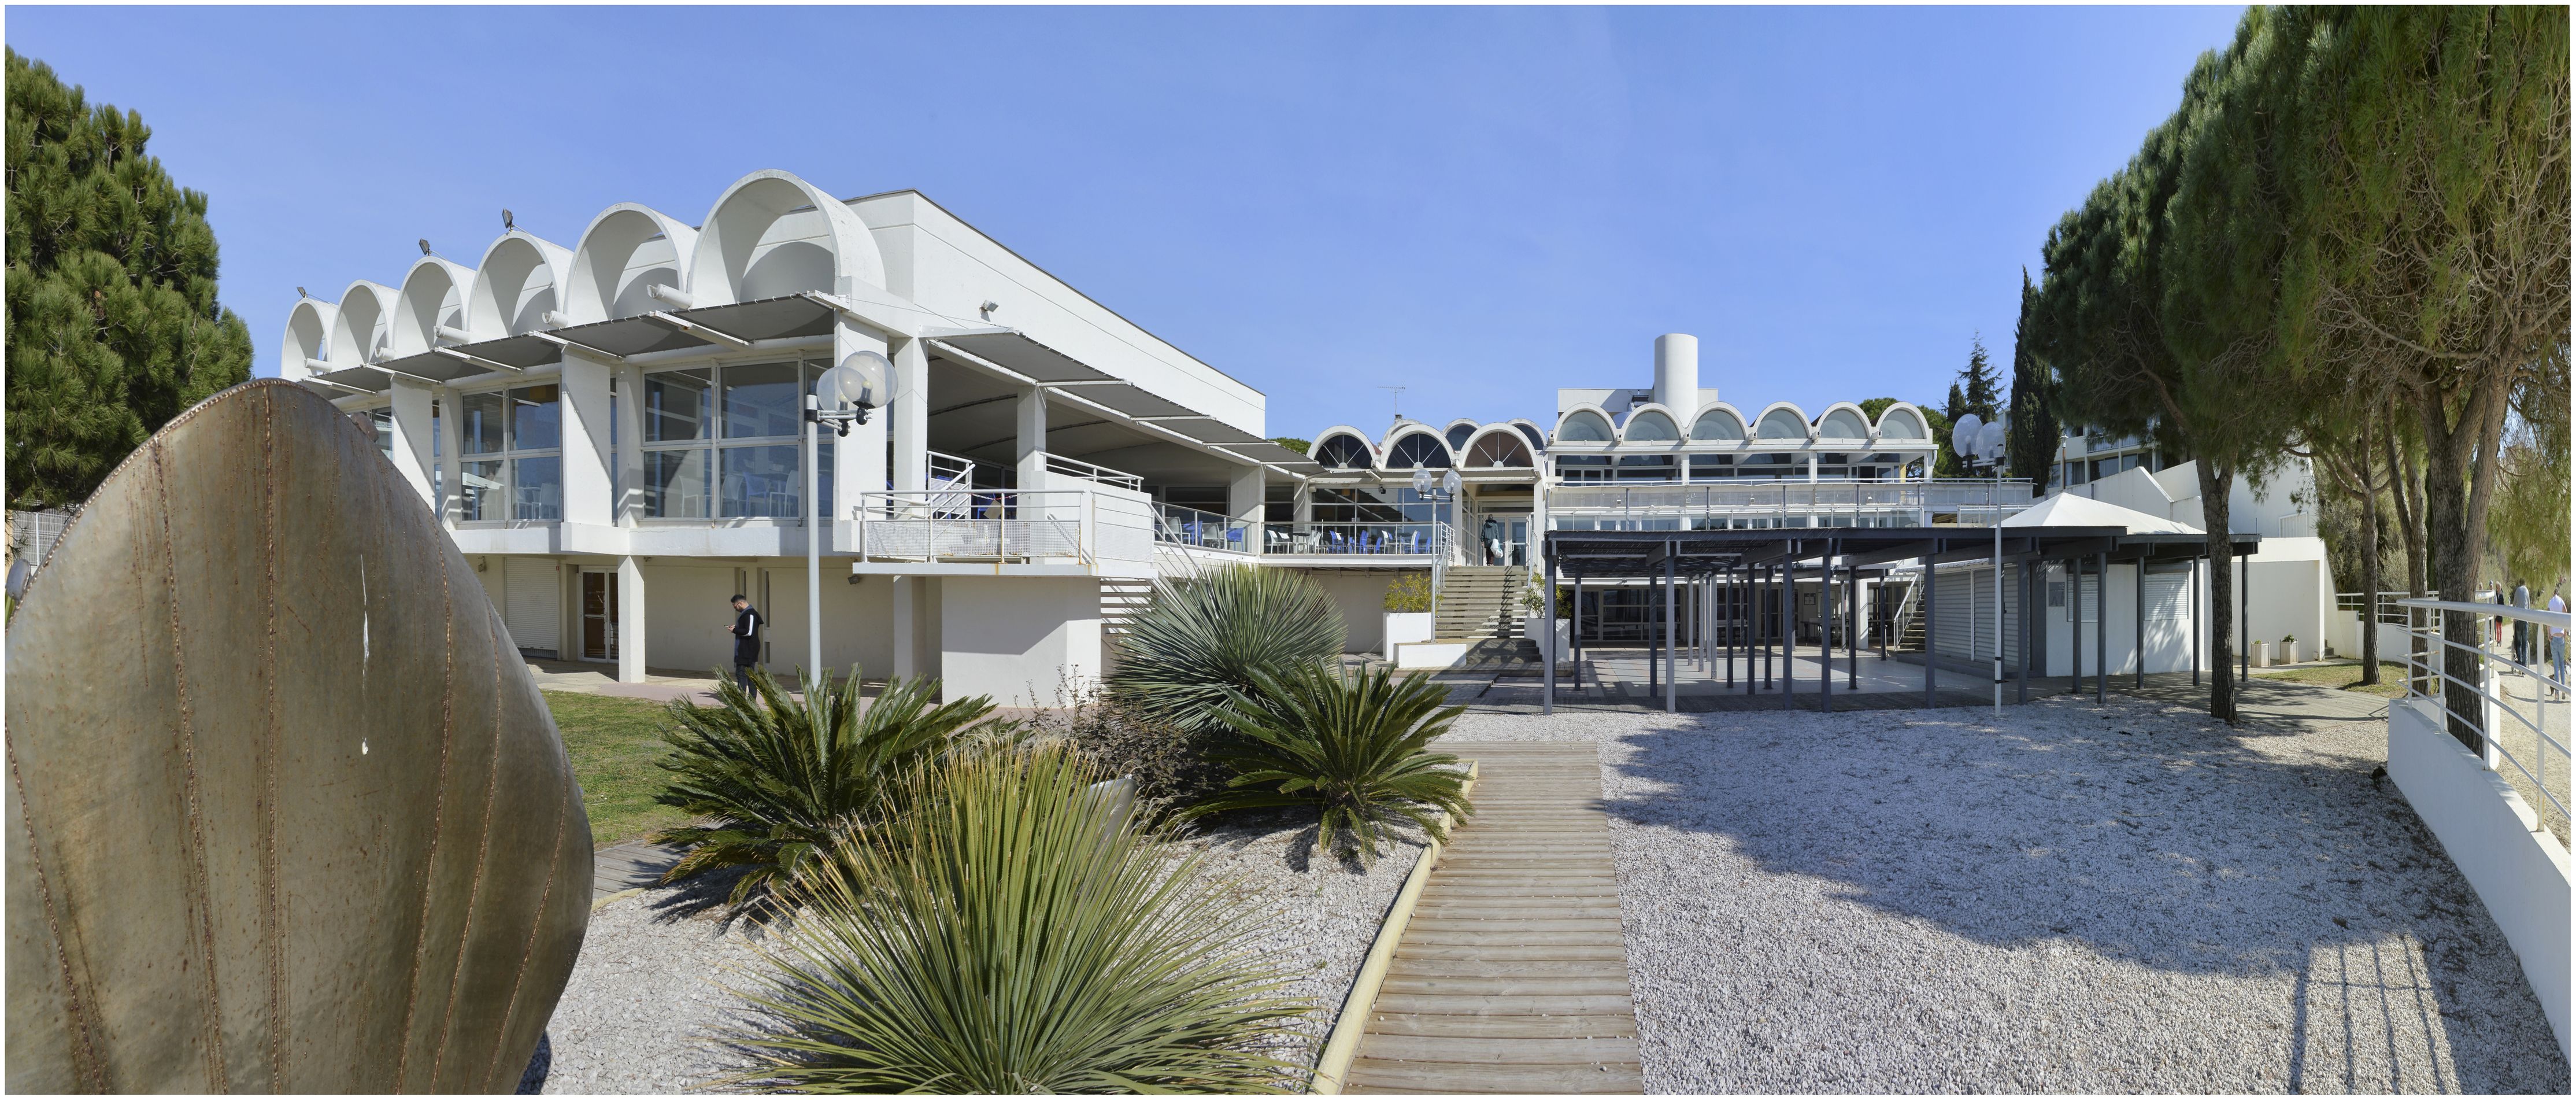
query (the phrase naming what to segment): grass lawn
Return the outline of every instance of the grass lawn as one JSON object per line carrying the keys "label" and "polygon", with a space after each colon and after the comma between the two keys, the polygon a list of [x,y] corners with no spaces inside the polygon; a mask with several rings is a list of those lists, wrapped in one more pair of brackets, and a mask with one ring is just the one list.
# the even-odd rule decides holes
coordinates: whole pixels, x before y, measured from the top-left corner
{"label": "grass lawn", "polygon": [[2381,666],[2381,683],[2375,686],[2359,686],[2363,666],[2357,661],[2346,662],[2274,672],[2255,672],[2256,677],[2310,684],[2354,691],[2386,698],[2398,698],[2405,694],[2405,665],[2382,661]]}
{"label": "grass lawn", "polygon": [[686,823],[688,815],[652,801],[663,788],[664,772],[653,763],[668,752],[657,733],[665,725],[665,706],[654,702],[568,692],[543,691],[581,785],[596,848],[640,838],[658,829]]}

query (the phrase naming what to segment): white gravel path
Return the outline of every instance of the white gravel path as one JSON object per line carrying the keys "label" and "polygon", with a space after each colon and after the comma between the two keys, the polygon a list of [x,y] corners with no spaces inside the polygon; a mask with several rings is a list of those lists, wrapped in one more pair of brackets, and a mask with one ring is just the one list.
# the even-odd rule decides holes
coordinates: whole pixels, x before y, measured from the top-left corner
{"label": "white gravel path", "polygon": [[2056,700],[2009,709],[1999,726],[1982,709],[1842,713],[1470,715],[1441,747],[1456,752],[1474,739],[1600,741],[1647,1085],[1654,1092],[1967,1091],[2132,1092],[2568,1091],[2568,1067],[2503,935],[2394,789],[2371,778],[2386,753],[2384,725],[2370,721],[2299,734],[2245,735],[2142,702]]}
{"label": "white gravel path", "polygon": [[[523,1091],[555,1093],[673,1093],[694,1088],[734,1067],[727,1053],[702,1037],[736,1022],[737,1002],[716,983],[744,984],[725,968],[759,966],[748,924],[725,928],[712,918],[673,916],[669,904],[676,891],[652,891],[612,902],[594,914],[579,958]],[[1274,1056],[1310,1066],[1390,905],[1421,849],[1416,842],[1391,845],[1365,873],[1326,859],[1308,863],[1312,815],[1300,821],[1286,816],[1207,829],[1183,842],[1206,856],[1205,873],[1233,882],[1233,893],[1254,909],[1262,929],[1250,947],[1291,977],[1283,995],[1305,999],[1318,1007],[1300,1028],[1300,1043]]]}

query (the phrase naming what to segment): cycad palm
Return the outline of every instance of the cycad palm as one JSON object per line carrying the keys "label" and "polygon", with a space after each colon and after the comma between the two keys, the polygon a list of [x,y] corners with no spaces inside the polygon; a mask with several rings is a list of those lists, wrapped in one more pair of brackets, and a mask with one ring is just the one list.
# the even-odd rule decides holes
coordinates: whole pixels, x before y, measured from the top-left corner
{"label": "cycad palm", "polygon": [[938,680],[893,680],[873,703],[863,703],[857,673],[836,680],[827,674],[800,699],[789,696],[765,670],[756,670],[751,693],[720,678],[718,707],[701,707],[684,699],[670,708],[677,727],[663,734],[673,753],[658,763],[672,775],[658,801],[713,823],[668,829],[654,839],[690,849],[662,878],[667,884],[723,867],[750,867],[736,883],[729,901],[739,907],[780,876],[792,875],[832,841],[835,829],[879,819],[891,811],[903,777],[944,749],[994,709],[988,696],[937,705]]}
{"label": "cycad palm", "polygon": [[1455,756],[1428,751],[1429,742],[1446,732],[1465,707],[1446,705],[1446,687],[1417,672],[1396,680],[1387,668],[1347,673],[1311,666],[1283,675],[1257,674],[1255,692],[1230,692],[1229,703],[1215,713],[1247,742],[1219,759],[1237,773],[1230,785],[1239,789],[1200,803],[1192,812],[1202,814],[1245,808],[1312,806],[1320,810],[1318,845],[1329,851],[1355,854],[1364,862],[1376,855],[1386,825],[1405,820],[1437,839],[1447,835],[1440,814],[1462,815],[1472,810]]}
{"label": "cycad palm", "polygon": [[1130,623],[1119,643],[1118,660],[1107,684],[1113,693],[1188,731],[1221,729],[1213,713],[1230,690],[1251,690],[1258,672],[1282,673],[1300,665],[1329,661],[1339,656],[1344,640],[1343,620],[1327,594],[1313,580],[1295,571],[1237,565],[1159,582],[1150,603]]}
{"label": "cycad palm", "polygon": [[817,861],[786,892],[799,913],[742,996],[769,1013],[776,1029],[725,1036],[764,1064],[740,1082],[818,1092],[1008,1092],[1275,1091],[1294,1080],[1294,1068],[1260,1053],[1286,1041],[1285,1025],[1308,1007],[1271,996],[1281,982],[1248,948],[1249,913],[1200,873],[1197,858],[1162,851],[1166,834],[1143,827],[1132,801],[1116,796],[1070,746],[964,751],[916,777],[903,815],[845,837],[831,858]]}

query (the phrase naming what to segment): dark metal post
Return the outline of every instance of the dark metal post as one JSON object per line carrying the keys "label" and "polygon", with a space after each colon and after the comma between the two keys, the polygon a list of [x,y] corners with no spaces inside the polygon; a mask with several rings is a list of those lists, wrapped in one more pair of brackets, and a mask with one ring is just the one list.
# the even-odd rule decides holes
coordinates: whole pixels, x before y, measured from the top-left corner
{"label": "dark metal post", "polygon": [[2236,570],[2233,582],[2240,601],[2237,618],[2240,634],[2239,654],[2240,660],[2237,682],[2240,686],[2250,682],[2250,586],[2247,582],[2246,569],[2247,555],[2241,552],[2237,556]]}
{"label": "dark metal post", "polygon": [[2096,693],[2098,705],[2107,704],[2107,611],[2108,555],[2106,550],[2097,551],[2096,560],[2097,586],[2097,605],[2096,628],[2097,658]]}
{"label": "dark metal post", "polygon": [[2200,652],[2205,623],[2201,608],[2201,571],[2206,565],[2207,557],[2204,551],[2191,564],[2188,580],[2187,608],[2189,623],[2186,633],[2186,641],[2193,686],[2198,687],[2201,683],[2201,657]]}
{"label": "dark metal post", "polygon": [[2016,704],[2028,703],[2034,631],[2037,612],[2033,605],[2034,583],[2033,559],[2026,557],[2015,565],[2019,583],[2019,612],[2016,618],[2019,664],[2016,682]]}
{"label": "dark metal post", "polygon": [[1849,671],[1849,687],[1857,691],[1857,664],[1860,647],[1859,581],[1856,562],[1846,562],[1846,648]]}
{"label": "dark metal post", "polygon": [[1925,645],[1924,662],[1925,707],[1936,706],[1937,685],[1935,667],[1937,644],[1934,628],[1936,622],[1934,614],[1935,574],[1941,543],[1935,539],[1931,550],[1924,559],[1922,605],[1920,613],[1924,624]]}
{"label": "dark metal post", "polygon": [[2136,560],[2133,598],[2135,609],[2133,627],[2136,639],[2134,644],[2136,665],[2134,680],[2134,687],[2141,690],[2144,685],[2144,582],[2147,574],[2146,559],[2143,554]]}
{"label": "dark metal post", "polygon": [[1580,637],[1580,625],[1583,597],[1583,577],[1579,573],[1574,576],[1572,604],[1569,616],[1569,648],[1575,692],[1583,691],[1582,658],[1582,645]]}
{"label": "dark metal post", "polygon": [[1556,641],[1553,634],[1553,623],[1558,584],[1558,567],[1554,555],[1550,555],[1547,566],[1547,591],[1540,646],[1543,667],[1543,714],[1552,715],[1556,688],[1558,661],[1561,655],[1554,652]]}
{"label": "dark metal post", "polygon": [[[1659,690],[1660,661],[1656,648],[1657,639],[1651,622],[1641,625],[1648,650],[1646,663],[1649,676],[1649,696]],[[1654,599],[1657,579],[1650,573],[1647,577],[1648,598],[1645,604],[1645,612],[1651,616],[1654,606]]]}
{"label": "dark metal post", "polygon": [[1832,708],[1831,691],[1832,677],[1831,662],[1835,616],[1833,585],[1836,541],[1829,539],[1820,574],[1820,709],[1830,714]]}
{"label": "dark metal post", "polygon": [[2081,603],[2083,572],[2081,557],[2070,557],[2066,562],[2070,578],[2069,616],[2070,620],[2070,694],[2079,694],[2082,681],[2082,656]]}
{"label": "dark metal post", "polygon": [[1667,713],[1677,711],[1676,681],[1678,672],[1678,663],[1676,657],[1676,608],[1675,593],[1677,545],[1668,545],[1665,560],[1664,593],[1664,658],[1665,662],[1664,689]]}

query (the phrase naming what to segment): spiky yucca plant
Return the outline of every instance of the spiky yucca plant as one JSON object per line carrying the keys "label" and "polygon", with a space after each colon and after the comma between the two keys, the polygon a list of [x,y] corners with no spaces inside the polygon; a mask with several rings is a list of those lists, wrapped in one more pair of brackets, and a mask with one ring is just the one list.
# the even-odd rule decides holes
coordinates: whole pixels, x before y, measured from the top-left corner
{"label": "spiky yucca plant", "polygon": [[1295,571],[1235,565],[1159,582],[1149,604],[1127,625],[1108,684],[1115,697],[1144,707],[1161,719],[1192,732],[1221,729],[1213,714],[1230,690],[1252,690],[1257,671],[1284,672],[1295,666],[1337,659],[1344,642],[1343,620],[1327,594],[1311,579]]}
{"label": "spiky yucca plant", "polygon": [[1455,756],[1427,751],[1428,743],[1447,731],[1464,707],[1446,705],[1446,688],[1418,672],[1394,679],[1388,667],[1347,673],[1311,665],[1283,675],[1257,674],[1255,692],[1234,691],[1216,714],[1246,742],[1218,759],[1236,772],[1231,791],[1198,804],[1194,815],[1261,807],[1313,806],[1320,810],[1319,847],[1370,861],[1383,841],[1383,827],[1403,819],[1438,839],[1447,836],[1438,811],[1461,816],[1472,810]]}
{"label": "spiky yucca plant", "polygon": [[799,1091],[984,1093],[1277,1091],[1298,1083],[1295,1067],[1261,1053],[1287,1041],[1287,1024],[1309,1007],[1273,996],[1285,980],[1248,946],[1251,913],[1201,873],[1198,859],[1165,849],[1166,833],[1143,826],[1134,807],[1070,746],[1057,743],[957,753],[914,778],[904,814],[850,834],[829,859],[815,861],[785,893],[798,911],[739,994],[767,1015],[770,1027],[722,1037],[762,1063],[734,1082]]}
{"label": "spiky yucca plant", "polygon": [[956,741],[995,709],[988,695],[937,705],[938,680],[894,679],[874,702],[862,702],[858,670],[837,680],[826,673],[801,699],[791,697],[765,669],[752,672],[753,691],[747,693],[731,680],[719,677],[719,705],[705,708],[683,699],[669,708],[676,727],[663,733],[673,752],[658,764],[671,775],[658,801],[713,823],[665,829],[653,839],[688,849],[661,881],[675,882],[722,867],[748,867],[728,897],[737,909],[756,898],[763,888],[801,868],[831,842],[835,829],[881,818],[891,811],[903,777]]}

